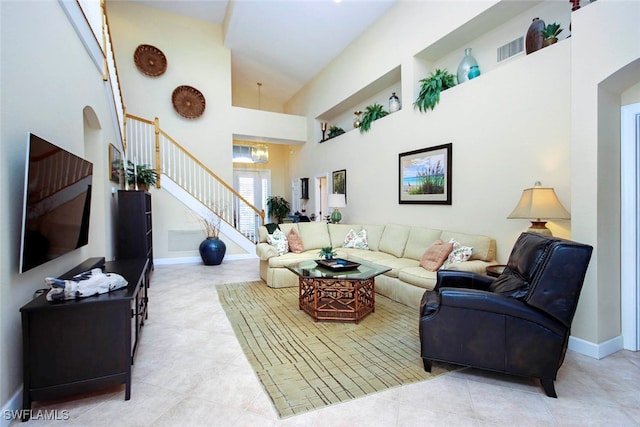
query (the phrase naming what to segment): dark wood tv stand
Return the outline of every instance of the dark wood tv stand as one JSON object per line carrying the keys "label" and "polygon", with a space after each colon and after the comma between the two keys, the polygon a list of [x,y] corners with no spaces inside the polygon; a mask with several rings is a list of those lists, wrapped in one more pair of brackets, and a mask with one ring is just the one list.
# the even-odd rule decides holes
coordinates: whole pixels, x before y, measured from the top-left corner
{"label": "dark wood tv stand", "polygon": [[59,277],[67,279],[81,272],[104,265],[104,271],[120,274],[129,282],[127,287],[100,295],[72,300],[49,302],[43,293],[21,308],[23,340],[23,421],[28,420],[32,402],[57,398],[117,384],[125,384],[125,400],[129,400],[131,393],[131,369],[139,341],[141,329],[148,316],[148,274],[148,259],[133,259],[104,262],[104,258],[91,258]]}

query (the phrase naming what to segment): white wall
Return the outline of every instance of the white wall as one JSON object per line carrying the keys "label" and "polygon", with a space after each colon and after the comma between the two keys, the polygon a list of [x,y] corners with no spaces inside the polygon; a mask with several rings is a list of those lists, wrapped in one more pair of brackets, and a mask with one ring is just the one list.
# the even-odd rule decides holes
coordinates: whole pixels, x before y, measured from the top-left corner
{"label": "white wall", "polygon": [[[640,27],[637,22],[640,15],[640,3],[600,0],[572,14],[574,36],[572,41],[571,126],[572,158],[571,193],[573,210],[572,229],[574,239],[594,245],[595,249],[574,322],[573,334],[591,342],[601,343],[620,335],[620,277],[619,254],[620,239],[619,218],[619,157],[621,92],[629,100],[637,95],[637,85],[640,79],[637,73],[617,78],[616,73],[640,57]],[[592,29],[616,27],[616,32],[600,33]]]}
{"label": "white wall", "polygon": [[[22,382],[20,307],[31,299],[35,290],[44,287],[44,277],[59,275],[91,256],[110,256],[112,250],[105,230],[111,230],[110,202],[110,185],[106,172],[109,142],[116,142],[101,71],[94,65],[58,2],[47,0],[36,4],[28,2],[0,2],[1,77],[0,82],[2,121],[0,133],[0,199],[0,212],[2,236],[0,240],[0,340],[2,347],[0,354],[0,403],[3,407],[15,396]],[[18,268],[27,136],[30,131],[64,148],[93,162],[96,172],[93,183],[96,192],[92,198],[90,245],[22,274],[18,274]],[[90,131],[83,114],[86,107],[95,114],[94,126]]]}
{"label": "white wall", "polygon": [[[107,10],[125,104],[128,113],[148,119],[159,118],[161,128],[226,182],[233,183],[232,148],[234,135],[267,137],[271,140],[290,141],[298,144],[306,139],[306,118],[232,106],[231,87],[231,59],[229,50],[223,46],[222,27],[207,22],[168,13],[161,10],[124,2],[107,2]],[[197,246],[191,251],[176,251],[173,247],[175,232],[199,231],[199,226],[177,200],[153,189],[154,199],[154,256],[159,259],[192,256],[198,256]],[[201,91],[206,100],[206,109],[201,117],[191,120],[182,117],[174,110],[171,100],[172,91],[179,85],[190,85]],[[167,71],[159,77],[149,77],[137,70],[132,55],[139,44],[150,44],[160,49],[167,57]],[[287,175],[288,163],[280,163],[275,156],[268,167],[278,169],[280,175]],[[232,254],[239,250],[228,241],[227,253]],[[275,188],[283,188],[278,180]]]}
{"label": "white wall", "polygon": [[[301,148],[291,173],[293,177],[311,175],[341,169],[347,169],[348,206],[342,210],[346,222],[396,222],[486,234],[497,239],[499,261],[505,261],[518,234],[529,226],[527,221],[506,219],[518,200],[523,189],[530,187],[536,180],[553,187],[567,209],[571,211],[569,158],[570,152],[570,43],[562,41],[555,45],[527,56],[521,55],[489,70],[476,79],[442,93],[440,103],[433,112],[421,113],[412,108],[412,96],[404,96],[402,110],[375,122],[369,132],[363,135],[355,130],[322,144],[309,143]],[[437,3],[403,2],[395,6],[307,86],[288,106],[291,112],[313,116],[327,109],[328,94],[353,93],[353,86],[369,84],[371,70],[389,70],[401,64],[403,94],[417,93],[418,80],[427,75],[419,73],[425,65],[414,57],[472,15],[467,15],[469,4],[460,11],[455,3],[449,9]],[[423,205],[399,205],[398,200],[398,153],[453,142],[453,202],[451,206]],[[448,23],[439,27],[418,25],[418,17],[437,13]],[[548,225],[557,236],[569,237],[569,221],[558,221]],[[473,2],[476,14],[491,6],[491,2]],[[518,18],[522,23],[525,33],[531,19],[526,15]],[[398,28],[400,22],[412,30],[410,38]],[[315,136],[317,123],[310,119],[309,133]],[[537,9],[530,13],[534,16],[545,16]],[[506,34],[505,42],[516,38]],[[465,45],[461,45],[460,60]]]}

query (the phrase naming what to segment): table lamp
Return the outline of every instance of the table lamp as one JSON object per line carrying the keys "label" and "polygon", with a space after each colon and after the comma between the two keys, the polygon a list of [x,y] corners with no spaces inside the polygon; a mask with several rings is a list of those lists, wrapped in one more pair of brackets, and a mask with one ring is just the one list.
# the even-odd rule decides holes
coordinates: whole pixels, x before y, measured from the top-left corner
{"label": "table lamp", "polygon": [[333,210],[330,216],[331,223],[338,223],[342,220],[342,216],[338,208],[346,207],[345,194],[339,194],[335,193],[333,194],[329,194],[327,201],[328,207],[333,208]]}
{"label": "table lamp", "polygon": [[522,195],[517,205],[507,218],[512,219],[527,219],[531,220],[531,227],[526,231],[551,236],[551,232],[546,226],[546,220],[559,219],[570,219],[570,214],[562,205],[557,197],[553,188],[543,188],[540,181],[536,181],[534,187],[523,190]]}

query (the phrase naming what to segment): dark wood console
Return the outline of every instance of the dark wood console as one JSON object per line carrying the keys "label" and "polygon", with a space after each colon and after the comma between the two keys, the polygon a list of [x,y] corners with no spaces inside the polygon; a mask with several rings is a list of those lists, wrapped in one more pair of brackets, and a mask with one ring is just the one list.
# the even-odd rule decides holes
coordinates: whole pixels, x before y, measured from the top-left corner
{"label": "dark wood console", "polygon": [[68,279],[81,272],[104,265],[104,271],[120,274],[128,281],[128,286],[108,293],[72,300],[49,302],[44,294],[39,296],[21,308],[23,340],[23,407],[26,421],[33,401],[57,398],[117,384],[125,384],[125,400],[129,400],[131,393],[131,369],[139,341],[141,329],[148,316],[148,259],[133,259],[104,262],[104,258],[92,258],[79,265],[59,278]]}

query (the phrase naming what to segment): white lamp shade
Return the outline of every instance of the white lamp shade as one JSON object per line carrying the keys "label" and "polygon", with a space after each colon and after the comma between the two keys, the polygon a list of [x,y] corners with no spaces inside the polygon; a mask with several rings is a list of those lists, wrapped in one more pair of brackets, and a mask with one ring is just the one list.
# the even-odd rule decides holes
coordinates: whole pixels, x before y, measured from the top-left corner
{"label": "white lamp shade", "polygon": [[508,217],[510,219],[518,218],[527,219],[542,219],[546,220],[561,219],[570,219],[570,214],[562,205],[557,197],[553,188],[544,188],[537,181],[533,188],[524,189],[520,199],[517,205]]}
{"label": "white lamp shade", "polygon": [[346,206],[345,195],[343,194],[337,194],[333,193],[335,194],[329,194],[327,199],[327,203],[328,207],[333,208],[341,208]]}

